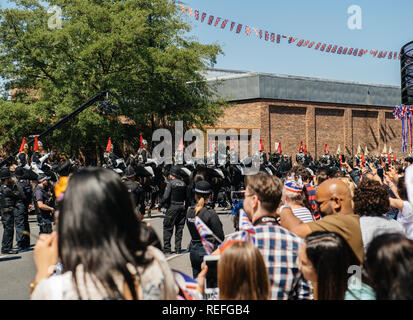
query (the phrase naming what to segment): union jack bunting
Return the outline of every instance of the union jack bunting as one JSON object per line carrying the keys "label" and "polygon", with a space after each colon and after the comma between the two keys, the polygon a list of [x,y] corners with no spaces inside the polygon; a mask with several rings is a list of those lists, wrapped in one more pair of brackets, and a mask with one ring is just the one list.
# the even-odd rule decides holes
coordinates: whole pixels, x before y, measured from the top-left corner
{"label": "union jack bunting", "polygon": [[216,22],[215,20],[214,26],[217,26],[221,19],[220,17],[217,17]]}
{"label": "union jack bunting", "polygon": [[205,250],[208,255],[212,253],[214,249],[214,247],[212,243],[205,238],[209,235],[213,235],[213,233],[207,226],[199,217],[195,217],[195,222],[196,228],[200,236],[203,245]]}
{"label": "union jack bunting", "polygon": [[228,22],[228,19],[226,19],[222,22],[221,27],[223,29],[224,29]]}
{"label": "union jack bunting", "polygon": [[242,209],[240,209],[239,214],[239,230],[245,232],[244,234],[247,240],[254,243],[255,241],[255,230],[253,225],[246,214],[246,212]]}

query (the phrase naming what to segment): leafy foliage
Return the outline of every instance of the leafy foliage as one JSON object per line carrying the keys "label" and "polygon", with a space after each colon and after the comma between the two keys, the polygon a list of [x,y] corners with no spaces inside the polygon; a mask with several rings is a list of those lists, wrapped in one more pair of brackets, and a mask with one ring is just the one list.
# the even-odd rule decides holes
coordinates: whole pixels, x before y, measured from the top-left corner
{"label": "leafy foliage", "polygon": [[[200,72],[216,62],[216,56],[223,53],[218,45],[204,45],[186,36],[190,28],[179,8],[166,0],[54,0],[48,1],[49,6],[58,5],[62,10],[62,29],[50,29],[47,24],[51,16],[40,0],[15,0],[16,7],[0,10],[0,76],[7,80],[6,89],[21,89],[12,101],[0,103],[0,126],[2,133],[0,143],[10,146],[30,134],[37,134],[47,128],[55,121],[70,113],[91,97],[102,90],[111,89],[120,108],[119,114],[126,116],[136,124],[133,130],[120,122],[98,113],[94,107],[89,108],[43,141],[59,150],[76,154],[80,148],[85,153],[94,154],[103,150],[110,135],[115,145],[115,151],[123,148],[121,141],[135,141],[141,131],[148,140],[155,128],[172,126],[174,120],[183,120],[185,127],[211,125],[222,113],[223,101],[215,99],[213,90],[204,80]],[[37,99],[32,98],[35,89]]]}

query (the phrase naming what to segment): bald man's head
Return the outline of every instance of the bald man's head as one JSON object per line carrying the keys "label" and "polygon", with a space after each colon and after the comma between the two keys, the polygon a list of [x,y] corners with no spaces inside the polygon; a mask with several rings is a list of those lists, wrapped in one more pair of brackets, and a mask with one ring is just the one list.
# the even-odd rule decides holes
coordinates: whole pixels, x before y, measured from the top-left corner
{"label": "bald man's head", "polygon": [[319,205],[319,210],[323,216],[327,215],[338,214],[351,214],[353,213],[351,201],[352,201],[351,191],[349,187],[342,181],[338,179],[329,179],[320,184],[317,189],[316,196],[316,200]]}

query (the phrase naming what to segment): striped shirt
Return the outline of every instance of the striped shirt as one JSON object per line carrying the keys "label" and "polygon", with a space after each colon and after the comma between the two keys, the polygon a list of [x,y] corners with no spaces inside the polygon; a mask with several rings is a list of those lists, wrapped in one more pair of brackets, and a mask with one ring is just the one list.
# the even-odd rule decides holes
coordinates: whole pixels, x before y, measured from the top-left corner
{"label": "striped shirt", "polygon": [[308,199],[310,203],[313,210],[315,219],[318,220],[321,218],[320,214],[318,211],[318,207],[315,200],[316,200],[316,191],[314,187],[310,184],[306,184],[305,187],[307,191],[308,195]]}
{"label": "striped shirt", "polygon": [[315,221],[312,214],[311,213],[306,207],[302,207],[297,209],[292,209],[294,215],[304,223],[313,222]]}

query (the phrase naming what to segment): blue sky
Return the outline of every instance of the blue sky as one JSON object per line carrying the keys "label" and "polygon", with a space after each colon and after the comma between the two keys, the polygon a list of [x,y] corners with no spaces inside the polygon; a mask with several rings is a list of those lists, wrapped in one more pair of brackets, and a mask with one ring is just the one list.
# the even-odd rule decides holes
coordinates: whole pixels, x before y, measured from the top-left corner
{"label": "blue sky", "polygon": [[[398,51],[406,43],[413,40],[413,30],[411,26],[413,7],[413,1],[407,0],[311,0],[266,0],[246,1],[224,0],[183,0],[184,5],[208,14],[207,19],[211,15],[246,25],[271,32],[289,35],[302,39],[351,47],[377,50]],[[400,60],[377,59],[369,54],[362,57],[346,56],[322,52],[318,50],[297,47],[284,39],[278,44],[258,38],[253,31],[248,37],[244,28],[240,34],[230,31],[228,24],[224,29],[208,25],[206,20],[202,23],[187,15],[193,27],[191,34],[203,43],[219,43],[226,55],[219,57],[215,67],[219,68],[274,73],[359,82],[400,86]],[[358,5],[362,11],[362,30],[349,30],[347,22],[350,16],[347,11],[351,5]]]}
{"label": "blue sky", "polygon": [[[318,50],[297,47],[296,44],[289,44],[285,38],[278,44],[258,38],[253,31],[250,36],[246,36],[244,27],[239,35],[229,29],[231,21],[259,29],[296,37],[301,39],[356,48],[399,51],[402,45],[413,40],[413,29],[409,24],[412,20],[410,15],[413,10],[413,1],[409,0],[260,0],[252,1],[218,0],[182,0],[184,5],[208,14],[207,18],[203,23],[186,14],[185,18],[194,27],[189,34],[202,43],[217,43],[221,45],[225,54],[218,57],[216,68],[230,69],[304,76],[337,80],[344,80],[375,84],[400,85],[400,60],[377,59],[368,54],[362,57],[346,56],[322,52]],[[349,30],[347,23],[350,16],[346,10],[352,5],[359,5],[362,11],[362,30]],[[225,29],[208,25],[206,21],[210,15],[231,20]],[[7,7],[7,0],[0,0],[1,7]]]}

